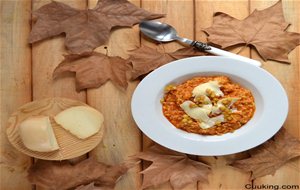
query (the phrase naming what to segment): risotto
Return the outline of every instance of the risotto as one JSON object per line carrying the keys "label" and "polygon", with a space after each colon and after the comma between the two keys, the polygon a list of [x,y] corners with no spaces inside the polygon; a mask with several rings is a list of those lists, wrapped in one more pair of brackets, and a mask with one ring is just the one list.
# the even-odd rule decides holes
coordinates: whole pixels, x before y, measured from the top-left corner
{"label": "risotto", "polygon": [[184,82],[178,85],[166,85],[164,97],[161,101],[164,115],[175,127],[190,132],[205,135],[221,135],[226,133],[233,132],[247,123],[253,115],[255,111],[255,107],[254,98],[249,90],[244,88],[238,84],[234,83],[226,76],[204,76],[200,77],[195,77]]}

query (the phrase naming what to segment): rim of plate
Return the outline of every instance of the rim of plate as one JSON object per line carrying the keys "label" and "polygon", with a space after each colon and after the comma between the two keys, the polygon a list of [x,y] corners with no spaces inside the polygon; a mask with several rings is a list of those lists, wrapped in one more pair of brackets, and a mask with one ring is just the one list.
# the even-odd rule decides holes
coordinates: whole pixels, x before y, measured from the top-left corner
{"label": "rim of plate", "polygon": [[[152,72],[141,81],[135,90],[132,97],[131,106],[132,115],[137,125],[144,134],[157,143],[172,150],[189,154],[207,156],[214,156],[232,154],[247,150],[257,146],[269,139],[281,128],[288,114],[288,100],[286,92],[280,83],[275,77],[265,70],[259,67],[244,62],[221,56],[204,56],[202,57],[194,57],[177,60],[162,66]],[[253,116],[248,123],[232,133],[228,133],[221,135],[208,136],[191,133],[178,129],[169,122],[163,115],[160,100],[163,96],[163,90],[166,85],[172,83],[180,83],[196,76],[207,76],[211,75],[226,75],[233,81],[250,90],[255,98],[256,110]]]}

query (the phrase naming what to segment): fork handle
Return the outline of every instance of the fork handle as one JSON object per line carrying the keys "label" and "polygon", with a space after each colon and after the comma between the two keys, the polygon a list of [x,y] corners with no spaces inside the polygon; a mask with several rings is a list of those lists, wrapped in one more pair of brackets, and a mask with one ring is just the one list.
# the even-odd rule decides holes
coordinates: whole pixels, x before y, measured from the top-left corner
{"label": "fork handle", "polygon": [[259,67],[261,66],[261,62],[260,62],[256,60],[252,59],[242,56],[226,51],[213,47],[205,43],[200,42],[196,41],[193,41],[191,45],[194,47],[195,47],[201,51],[203,51],[216,55],[228,57],[245,62],[246,62]]}

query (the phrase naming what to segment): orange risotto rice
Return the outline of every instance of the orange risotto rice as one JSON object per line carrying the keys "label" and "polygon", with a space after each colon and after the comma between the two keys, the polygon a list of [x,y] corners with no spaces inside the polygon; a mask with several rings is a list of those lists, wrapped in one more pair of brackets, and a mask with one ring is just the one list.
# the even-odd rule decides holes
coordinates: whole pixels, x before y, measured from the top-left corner
{"label": "orange risotto rice", "polygon": [[[200,134],[205,135],[221,135],[226,133],[233,132],[238,129],[244,125],[250,120],[253,115],[255,111],[255,107],[254,98],[249,90],[244,88],[239,85],[235,83],[231,82],[229,78],[225,76],[204,76],[202,77],[195,77],[186,81],[181,84],[177,85],[168,85],[165,90],[165,94],[163,99],[161,101],[163,109],[163,113],[166,118],[177,128],[184,130],[188,132]],[[201,128],[199,124],[201,121],[192,118],[179,106],[184,102],[188,100],[194,102],[197,106],[201,107],[203,102],[196,102],[192,92],[194,88],[201,84],[209,82],[210,81],[218,81],[219,88],[223,92],[224,96],[217,96],[213,93],[206,96],[210,98],[212,106],[216,105],[218,101],[223,101],[220,99],[229,98],[238,98],[237,101],[226,107],[220,108],[220,112],[218,114],[214,113],[209,113],[208,116],[210,118],[223,114],[224,121],[220,122],[216,122],[212,127],[206,128]]]}

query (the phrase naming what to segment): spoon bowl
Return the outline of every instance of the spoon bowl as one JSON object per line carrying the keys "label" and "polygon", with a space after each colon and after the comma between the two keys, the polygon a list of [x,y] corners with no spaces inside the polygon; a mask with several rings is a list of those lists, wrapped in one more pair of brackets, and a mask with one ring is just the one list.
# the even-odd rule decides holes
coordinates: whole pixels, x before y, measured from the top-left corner
{"label": "spoon bowl", "polygon": [[177,37],[177,33],[175,29],[171,26],[167,24],[156,21],[144,21],[140,23],[139,27],[143,34],[152,39],[157,41],[168,42],[175,40]]}

